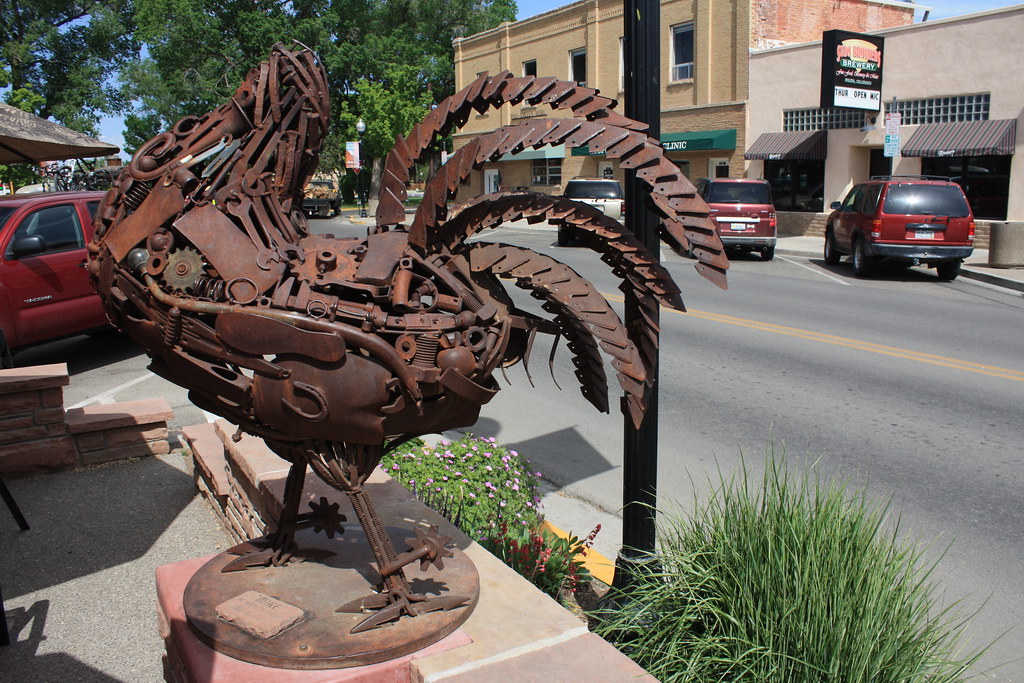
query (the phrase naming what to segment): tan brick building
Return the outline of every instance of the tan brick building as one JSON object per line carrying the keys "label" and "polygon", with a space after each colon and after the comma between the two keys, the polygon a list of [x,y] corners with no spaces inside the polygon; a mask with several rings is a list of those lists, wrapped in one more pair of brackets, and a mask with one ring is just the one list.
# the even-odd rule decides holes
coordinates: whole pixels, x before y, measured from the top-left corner
{"label": "tan brick building", "polygon": [[[821,39],[822,31],[834,28],[863,32],[912,23],[915,4],[898,0],[662,0],[661,5],[661,140],[668,154],[689,177],[744,175],[744,152],[749,142],[746,130],[750,50]],[[482,72],[494,74],[507,69],[515,75],[549,76],[581,82],[623,102],[622,63],[623,8],[622,0],[582,0],[536,16],[454,41],[457,89],[466,86]],[[585,148],[570,149],[558,148],[522,151],[489,165],[471,178],[472,191],[524,188],[557,195],[565,181],[575,176],[608,176],[623,179],[617,163],[600,155],[591,156]],[[525,104],[474,116],[454,139],[456,150],[474,136],[535,116],[557,116],[546,107]]]}

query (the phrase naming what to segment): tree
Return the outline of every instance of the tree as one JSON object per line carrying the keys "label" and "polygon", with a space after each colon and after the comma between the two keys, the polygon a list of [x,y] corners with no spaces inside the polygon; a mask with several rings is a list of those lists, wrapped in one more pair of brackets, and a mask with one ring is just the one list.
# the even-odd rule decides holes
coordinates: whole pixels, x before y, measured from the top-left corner
{"label": "tree", "polygon": [[128,107],[110,76],[138,55],[138,46],[132,34],[134,28],[133,7],[130,0],[35,0],[31,2],[0,2],[0,87],[10,87],[4,98],[8,103],[44,118],[53,118],[66,126],[88,134],[97,135],[100,115],[123,113]]}

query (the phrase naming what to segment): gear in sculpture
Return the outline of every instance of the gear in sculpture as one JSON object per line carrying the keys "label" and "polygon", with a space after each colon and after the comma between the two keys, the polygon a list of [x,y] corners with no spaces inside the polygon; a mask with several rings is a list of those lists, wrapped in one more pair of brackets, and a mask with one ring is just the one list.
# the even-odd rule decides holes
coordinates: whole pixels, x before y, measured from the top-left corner
{"label": "gear in sculpture", "polygon": [[[493,371],[527,360],[537,333],[566,338],[583,396],[601,411],[609,411],[603,353],[608,355],[624,394],[623,411],[636,425],[642,420],[653,375],[652,354],[657,347],[657,304],[683,309],[678,287],[653,255],[622,225],[583,203],[529,192],[487,194],[467,200],[449,215],[447,205],[473,170],[506,154],[547,145],[583,146],[617,161],[651,186],[650,205],[660,218],[659,235],[674,251],[696,255],[698,271],[724,288],[727,264],[721,244],[693,187],[640,124],[615,112],[613,101],[588,88],[557,79],[486,74],[433,109],[387,154],[374,226],[363,239],[311,235],[301,209],[302,189],[315,171],[329,116],[326,74],[311,51],[277,46],[224,105],[206,115],[188,117],[142,146],[99,208],[89,268],[111,319],[149,352],[153,372],[188,389],[195,405],[230,420],[291,463],[281,518],[263,547],[244,543],[230,569],[272,566],[318,557],[295,544],[296,528],[340,529],[341,515],[324,500],[303,516],[298,509],[306,466],[349,497],[372,548],[383,589],[374,599],[357,601],[354,609],[376,609],[352,630],[358,633],[407,616],[460,607],[465,597],[421,595],[412,591],[402,567],[412,562],[443,564],[448,538],[418,529],[408,551],[397,555],[363,485],[388,449],[412,436],[472,425],[498,388]],[[502,243],[466,242],[476,232],[516,219],[570,222],[622,281],[621,288],[639,306],[640,316],[627,327],[588,281],[550,256]],[[464,125],[471,113],[521,103],[550,106],[557,118],[532,118],[479,136],[455,152],[430,182],[410,224],[403,205],[411,170],[445,134]],[[501,281],[511,281],[541,301],[547,318],[517,308]]]}

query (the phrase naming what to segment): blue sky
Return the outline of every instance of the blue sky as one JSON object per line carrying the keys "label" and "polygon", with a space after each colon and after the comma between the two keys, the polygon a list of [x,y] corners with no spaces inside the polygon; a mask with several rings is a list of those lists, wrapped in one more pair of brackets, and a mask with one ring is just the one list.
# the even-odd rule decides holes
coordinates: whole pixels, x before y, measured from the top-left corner
{"label": "blue sky", "polygon": [[[929,19],[941,19],[976,12],[1019,4],[1012,0],[921,0],[918,4],[931,8]],[[564,0],[516,0],[519,9],[517,18],[524,19],[570,3]],[[121,119],[104,119],[101,123],[100,139],[123,148],[122,125]],[[923,12],[918,12],[916,20],[920,21]]]}

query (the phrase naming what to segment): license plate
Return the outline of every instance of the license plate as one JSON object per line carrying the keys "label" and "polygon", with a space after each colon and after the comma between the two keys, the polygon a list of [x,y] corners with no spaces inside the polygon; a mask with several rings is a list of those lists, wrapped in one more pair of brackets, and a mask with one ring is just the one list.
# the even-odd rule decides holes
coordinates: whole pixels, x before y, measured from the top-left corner
{"label": "license plate", "polygon": [[748,228],[748,224],[744,223],[732,223],[729,228],[733,231],[746,231]]}
{"label": "license plate", "polygon": [[931,239],[935,237],[935,232],[928,230],[916,230],[915,233],[915,239]]}

